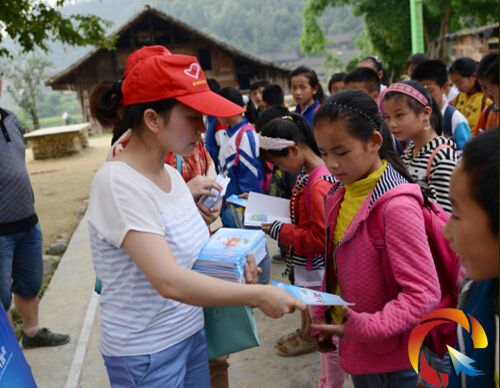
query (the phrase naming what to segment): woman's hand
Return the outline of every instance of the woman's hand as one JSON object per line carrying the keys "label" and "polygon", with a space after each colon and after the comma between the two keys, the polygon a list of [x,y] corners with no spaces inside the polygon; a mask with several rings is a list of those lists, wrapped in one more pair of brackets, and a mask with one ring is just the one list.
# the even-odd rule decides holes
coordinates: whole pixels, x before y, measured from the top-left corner
{"label": "woman's hand", "polygon": [[189,189],[196,203],[202,195],[207,195],[213,197],[217,195],[210,191],[213,187],[220,192],[223,188],[213,179],[205,176],[199,175],[191,179],[187,184]]}
{"label": "woman's hand", "polygon": [[248,284],[254,284],[256,283],[259,276],[262,272],[262,268],[258,267],[256,263],[255,257],[252,253],[247,256],[247,262],[246,262],[244,267],[245,283]]}
{"label": "woman's hand", "polygon": [[[256,306],[266,315],[274,319],[282,317],[285,313],[293,313],[297,309],[303,311],[307,310],[307,306],[293,297],[285,291],[275,286],[270,285],[262,286],[263,294],[260,301]],[[258,285],[252,287],[259,287]]]}
{"label": "woman's hand", "polygon": [[265,233],[269,235],[270,234],[270,230],[273,224],[271,223],[267,223],[265,224],[261,224],[261,228]]}
{"label": "woman's hand", "polygon": [[196,205],[202,217],[207,225],[210,225],[219,217],[222,204],[222,202],[220,202],[213,207],[209,209],[204,206],[199,202]]}

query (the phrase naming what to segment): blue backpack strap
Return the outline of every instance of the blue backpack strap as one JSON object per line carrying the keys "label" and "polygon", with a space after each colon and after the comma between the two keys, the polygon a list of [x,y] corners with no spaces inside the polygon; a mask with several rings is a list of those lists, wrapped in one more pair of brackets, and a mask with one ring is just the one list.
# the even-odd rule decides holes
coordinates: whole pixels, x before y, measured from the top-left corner
{"label": "blue backpack strap", "polygon": [[181,155],[177,154],[176,155],[176,168],[178,172],[182,175],[182,173],[183,157]]}
{"label": "blue backpack strap", "polygon": [[454,113],[456,110],[456,108],[450,104],[449,103],[445,110],[443,117],[443,124],[444,122],[443,131],[443,135],[448,136],[446,137],[451,137],[453,136],[452,125],[452,117]]}

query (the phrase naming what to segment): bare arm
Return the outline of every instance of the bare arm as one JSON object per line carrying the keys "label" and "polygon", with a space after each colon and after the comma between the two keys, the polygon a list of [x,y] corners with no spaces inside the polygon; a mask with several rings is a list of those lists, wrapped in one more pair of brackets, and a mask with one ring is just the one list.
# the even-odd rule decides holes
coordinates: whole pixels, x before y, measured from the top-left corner
{"label": "bare arm", "polygon": [[124,240],[122,246],[136,263],[156,290],[164,297],[192,305],[205,306],[248,305],[257,307],[270,317],[277,318],[286,313],[292,312],[297,308],[303,310],[307,307],[282,290],[274,286],[246,285],[228,282],[206,276],[179,266],[175,260],[171,250],[162,236],[156,234],[133,231],[129,231]]}

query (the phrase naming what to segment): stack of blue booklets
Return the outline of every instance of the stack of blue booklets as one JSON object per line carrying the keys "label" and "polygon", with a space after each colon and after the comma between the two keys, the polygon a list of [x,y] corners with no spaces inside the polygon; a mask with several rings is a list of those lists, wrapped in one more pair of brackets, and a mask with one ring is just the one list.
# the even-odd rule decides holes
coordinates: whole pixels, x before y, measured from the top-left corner
{"label": "stack of blue booklets", "polygon": [[193,266],[193,270],[197,271],[206,275],[233,282],[244,282],[244,266],[247,260],[247,255],[250,253],[254,254],[257,265],[266,255],[266,241],[264,232],[260,230],[254,230],[226,228],[221,228],[214,233],[206,244],[201,250],[197,260]]}

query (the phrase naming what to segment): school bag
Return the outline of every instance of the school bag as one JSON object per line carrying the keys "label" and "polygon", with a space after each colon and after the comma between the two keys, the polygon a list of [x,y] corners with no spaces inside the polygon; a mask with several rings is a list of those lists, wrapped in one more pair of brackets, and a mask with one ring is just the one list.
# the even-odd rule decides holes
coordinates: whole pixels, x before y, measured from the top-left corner
{"label": "school bag", "polygon": [[449,138],[453,138],[452,123],[452,118],[454,113],[457,109],[453,106],[449,104],[448,105],[445,110],[443,117],[443,125],[444,123],[443,130],[443,135]]}
{"label": "school bag", "polygon": [[[422,207],[422,212],[425,225],[425,229],[440,285],[441,295],[441,299],[435,309],[446,308],[456,308],[458,304],[459,287],[464,278],[464,271],[460,263],[460,259],[456,253],[451,249],[449,243],[445,238],[442,232],[449,218],[449,216],[440,205],[433,201],[428,200]],[[429,332],[425,342],[426,346],[432,351],[442,357],[447,353],[447,345],[454,346],[456,343],[456,324],[452,323],[446,323],[438,326]],[[381,222],[372,229],[372,237],[377,241],[385,242],[383,234],[385,217],[375,217]],[[386,261],[386,255],[382,255],[382,267],[386,278],[391,279],[388,283],[393,283],[390,266]],[[376,210],[384,214],[387,201]],[[376,247],[378,249],[385,251],[385,245]]]}
{"label": "school bag", "polygon": [[[234,162],[234,166],[237,167],[240,161],[240,147],[243,136],[247,131],[255,131],[254,127],[249,124],[244,124],[236,134],[235,143],[236,150]],[[259,181],[259,183],[264,193],[269,193],[272,173],[266,174],[263,171],[264,179]]]}
{"label": "school bag", "polygon": [[[319,179],[323,179],[323,177],[331,175],[326,166],[324,164],[313,170],[310,175],[304,188],[304,199],[307,212],[310,216],[312,213],[312,211],[310,198],[312,189],[314,182]],[[312,263],[313,255],[308,255],[307,260],[306,267],[307,271],[312,271]]]}

